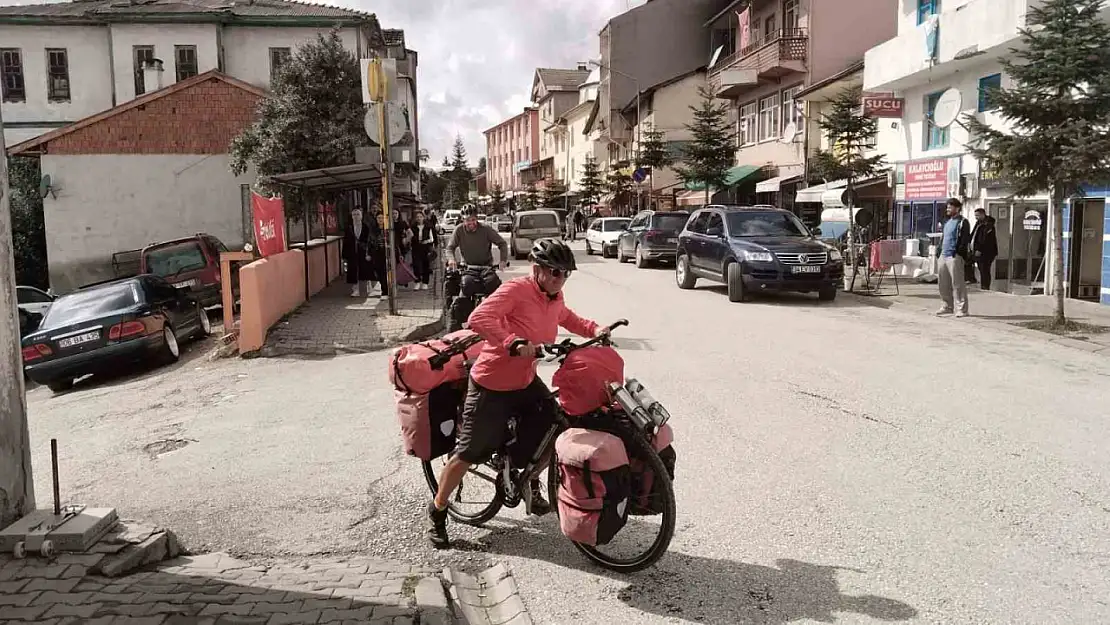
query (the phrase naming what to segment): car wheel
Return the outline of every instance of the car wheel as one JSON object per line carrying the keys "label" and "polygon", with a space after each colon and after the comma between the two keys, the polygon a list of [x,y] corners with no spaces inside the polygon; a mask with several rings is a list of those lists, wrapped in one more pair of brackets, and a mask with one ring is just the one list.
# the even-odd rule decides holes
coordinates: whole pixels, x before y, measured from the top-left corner
{"label": "car wheel", "polygon": [[636,267],[641,269],[646,268],[650,265],[649,261],[643,256],[642,251],[638,244],[635,249],[635,253],[634,258]]}
{"label": "car wheel", "polygon": [[692,273],[688,265],[688,261],[686,255],[678,255],[676,262],[676,280],[677,284],[680,289],[694,289],[697,279]]}
{"label": "car wheel", "polygon": [[163,326],[163,341],[161,353],[161,357],[164,363],[171,364],[178,361],[180,357],[180,346],[172,327],[168,323]]}
{"label": "car wheel", "polygon": [[74,384],[74,379],[61,379],[53,381],[47,383],[47,387],[55,394],[65,392],[72,389]]}
{"label": "car wheel", "polygon": [[819,301],[833,301],[836,299],[838,290],[835,284],[821,287],[818,293]]}
{"label": "car wheel", "polygon": [[623,253],[623,249],[618,243],[616,251],[616,257],[619,263],[625,263],[627,259]]}
{"label": "car wheel", "polygon": [[728,264],[726,269],[727,289],[728,297],[730,302],[744,302],[747,298],[746,290],[744,286],[743,279],[742,269],[739,263],[733,262]]}
{"label": "car wheel", "polygon": [[207,312],[204,307],[198,304],[197,311],[199,323],[198,338],[202,338],[209,337],[212,333],[212,324]]}
{"label": "car wheel", "polygon": [[593,251],[591,246],[588,240],[585,243],[585,251],[588,256],[593,255]]}

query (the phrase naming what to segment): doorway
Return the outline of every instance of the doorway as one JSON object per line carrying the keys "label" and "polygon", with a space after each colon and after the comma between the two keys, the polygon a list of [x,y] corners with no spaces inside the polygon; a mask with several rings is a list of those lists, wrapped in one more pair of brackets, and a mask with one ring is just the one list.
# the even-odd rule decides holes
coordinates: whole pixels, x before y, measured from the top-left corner
{"label": "doorway", "polygon": [[1011,206],[1009,202],[989,202],[987,208],[987,214],[995,219],[995,230],[998,247],[998,254],[992,266],[993,275],[992,290],[1004,292],[1009,292],[1010,288],[1011,254],[1013,231],[1013,225],[1011,221]]}
{"label": "doorway", "polygon": [[1070,236],[1068,290],[1068,297],[1099,302],[1102,274],[1102,261],[1105,207],[1105,199],[1089,199],[1073,203]]}

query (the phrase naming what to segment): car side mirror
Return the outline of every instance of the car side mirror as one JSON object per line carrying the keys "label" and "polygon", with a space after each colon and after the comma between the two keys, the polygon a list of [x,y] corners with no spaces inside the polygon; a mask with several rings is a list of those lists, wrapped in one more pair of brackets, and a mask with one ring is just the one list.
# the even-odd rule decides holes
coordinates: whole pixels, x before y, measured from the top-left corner
{"label": "car side mirror", "polygon": [[707,235],[711,237],[718,238],[723,238],[724,234],[723,228],[717,227],[712,227],[707,230]]}

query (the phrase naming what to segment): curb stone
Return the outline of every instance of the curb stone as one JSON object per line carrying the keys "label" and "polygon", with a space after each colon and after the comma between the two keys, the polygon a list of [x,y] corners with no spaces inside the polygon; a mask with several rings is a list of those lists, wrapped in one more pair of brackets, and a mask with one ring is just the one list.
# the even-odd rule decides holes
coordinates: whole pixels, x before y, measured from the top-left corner
{"label": "curb stone", "polygon": [[499,564],[473,576],[446,568],[443,574],[449,585],[449,591],[452,607],[464,625],[532,625],[533,621],[519,593],[519,589],[511,572],[504,564]]}

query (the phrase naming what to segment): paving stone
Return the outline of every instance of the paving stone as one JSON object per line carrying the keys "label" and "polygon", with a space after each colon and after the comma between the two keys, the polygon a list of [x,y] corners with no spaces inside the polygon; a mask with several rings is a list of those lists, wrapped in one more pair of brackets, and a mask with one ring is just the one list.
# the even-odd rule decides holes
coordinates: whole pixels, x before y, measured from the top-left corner
{"label": "paving stone", "polygon": [[526,608],[521,598],[517,595],[513,595],[504,601],[492,606],[486,608],[490,621],[495,625],[499,625],[507,622],[521,613],[526,613]]}
{"label": "paving stone", "polygon": [[23,592],[36,591],[51,591],[63,593],[71,593],[81,580],[72,578],[66,579],[34,578],[24,587]]}
{"label": "paving stone", "polygon": [[15,580],[0,582],[0,595],[5,595],[14,594],[18,592],[31,581],[30,580],[22,579],[20,580]]}
{"label": "paving stone", "polygon": [[166,619],[165,615],[158,615],[154,616],[138,617],[118,616],[111,622],[111,625],[160,625],[164,623]]}
{"label": "paving stone", "polygon": [[106,605],[100,610],[101,614],[114,615],[132,617],[138,617],[150,615],[151,604],[133,603],[131,604]]}
{"label": "paving stone", "polygon": [[252,616],[257,615],[266,615],[280,613],[295,613],[302,610],[303,602],[299,600],[281,603],[270,603],[266,602],[254,604],[250,613]]}
{"label": "paving stone", "polygon": [[363,622],[370,620],[373,612],[373,606],[367,606],[358,608],[342,609],[325,609],[321,611],[320,623],[328,623],[337,621],[352,620]]}
{"label": "paving stone", "polygon": [[58,603],[53,605],[46,613],[44,617],[64,617],[68,616],[86,618],[91,618],[103,605],[99,603],[69,604]]}
{"label": "paving stone", "polygon": [[48,606],[13,606],[13,607],[3,607],[4,616],[8,619],[33,621],[43,615],[50,607]]}
{"label": "paving stone", "polygon": [[[22,607],[30,605],[39,596],[40,592],[36,591],[28,592],[24,591],[16,594],[0,594],[0,607],[7,606]],[[3,609],[7,611],[6,607]]]}
{"label": "paving stone", "polygon": [[199,614],[200,616],[219,615],[249,615],[254,605],[253,603],[238,603],[236,604],[211,604],[203,608]]}
{"label": "paving stone", "polygon": [[380,605],[374,607],[373,614],[373,618],[377,619],[382,618],[389,618],[408,615],[412,613],[412,609],[411,608],[394,605]]}
{"label": "paving stone", "polygon": [[34,601],[34,605],[51,605],[55,604],[78,605],[89,602],[92,592],[77,592],[69,593],[61,592],[47,591],[41,593]]}
{"label": "paving stone", "polygon": [[239,597],[244,595],[238,595],[204,592],[202,593],[194,593],[189,595],[188,602],[193,603],[216,604],[232,604],[236,603]]}
{"label": "paving stone", "polygon": [[447,609],[447,598],[442,586],[438,579],[432,578],[423,578],[418,581],[415,588],[415,598],[418,605],[422,606]]}
{"label": "paving stone", "polygon": [[318,610],[317,611],[303,612],[292,614],[273,614],[267,622],[267,625],[312,625],[318,622],[322,612]]}

